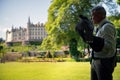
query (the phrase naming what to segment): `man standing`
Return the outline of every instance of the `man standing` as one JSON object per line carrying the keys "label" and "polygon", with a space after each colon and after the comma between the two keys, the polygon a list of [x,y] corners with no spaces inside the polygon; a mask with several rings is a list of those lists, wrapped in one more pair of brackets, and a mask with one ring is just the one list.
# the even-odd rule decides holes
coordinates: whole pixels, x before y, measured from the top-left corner
{"label": "man standing", "polygon": [[[96,32],[96,41],[94,41],[95,39],[93,41],[93,43],[90,43],[90,45],[93,49],[92,57],[91,70],[91,80],[113,80],[112,75],[112,74],[114,70],[115,65],[116,65],[115,61],[116,49],[116,31],[114,25],[106,19],[106,13],[105,9],[101,6],[96,6],[98,7],[94,7],[92,10],[92,21],[94,24],[98,24],[97,30]],[[95,48],[98,47],[98,49]],[[98,37],[98,41],[97,39]]]}
{"label": "man standing", "polygon": [[[85,42],[89,44],[93,50],[92,54],[91,69],[91,80],[113,80],[112,74],[116,65],[115,61],[116,49],[116,31],[114,26],[111,22],[106,19],[106,10],[101,6],[97,6],[93,8],[91,12],[92,16],[92,20],[93,24],[94,24],[98,25],[95,37],[94,35],[87,35],[89,34],[89,30],[88,33],[86,29],[86,31],[81,30],[85,27],[89,26],[89,24],[87,25],[85,26],[81,25],[85,23],[83,22],[85,21],[86,25],[88,21],[84,20],[78,25],[76,27],[76,31],[78,32]],[[87,38],[92,37],[89,39]],[[87,37],[88,36],[90,37]]]}

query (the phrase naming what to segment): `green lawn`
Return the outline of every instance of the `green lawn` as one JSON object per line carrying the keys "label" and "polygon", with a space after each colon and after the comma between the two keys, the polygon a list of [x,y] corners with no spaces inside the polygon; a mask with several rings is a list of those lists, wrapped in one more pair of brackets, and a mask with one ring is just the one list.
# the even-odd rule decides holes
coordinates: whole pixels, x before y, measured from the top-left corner
{"label": "green lawn", "polygon": [[[89,62],[33,62],[29,63],[15,62],[8,62],[4,64],[0,64],[0,80],[90,80],[90,66]],[[116,66],[115,71],[113,75],[114,76],[114,80],[120,80],[120,75],[119,77],[120,71],[120,62],[117,67]]]}

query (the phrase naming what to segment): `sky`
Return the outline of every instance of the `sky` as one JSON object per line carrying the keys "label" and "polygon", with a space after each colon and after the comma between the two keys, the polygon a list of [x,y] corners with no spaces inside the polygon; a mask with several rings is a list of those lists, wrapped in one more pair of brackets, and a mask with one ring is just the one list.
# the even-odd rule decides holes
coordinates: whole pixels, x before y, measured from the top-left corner
{"label": "sky", "polygon": [[45,23],[47,20],[48,13],[48,9],[51,3],[50,1],[52,0],[0,0],[0,38],[6,39],[6,30],[10,30],[12,28],[12,24],[15,27],[19,27],[19,26],[23,27],[27,27],[28,18],[30,15],[31,23],[32,21],[34,25],[35,24],[39,22],[41,23]]}
{"label": "sky", "polygon": [[20,27],[25,27],[25,28],[27,27],[28,17],[30,17],[31,21],[34,24],[39,23],[37,22],[43,23],[47,22],[48,12],[49,7],[51,3],[51,0],[0,0],[0,38],[6,39],[6,30],[11,30],[12,26],[17,27],[22,26]]}

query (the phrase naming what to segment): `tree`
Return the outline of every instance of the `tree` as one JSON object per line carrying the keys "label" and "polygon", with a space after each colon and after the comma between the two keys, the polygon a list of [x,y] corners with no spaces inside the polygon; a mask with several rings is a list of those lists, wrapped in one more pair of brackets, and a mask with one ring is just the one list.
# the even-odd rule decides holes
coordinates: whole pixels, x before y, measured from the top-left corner
{"label": "tree", "polygon": [[79,22],[79,17],[77,17],[81,14],[86,15],[84,16],[90,17],[90,11],[92,7],[98,4],[100,3],[98,2],[102,2],[106,4],[107,4],[107,1],[110,3],[112,0],[104,0],[106,1],[102,0],[52,0],[51,3],[51,4],[48,10],[48,20],[46,24],[45,25],[46,30],[48,34],[48,37],[43,40],[41,47],[44,49],[52,50],[61,49],[59,48],[63,45],[69,45],[72,39],[75,39],[77,42],[80,49],[82,49],[84,44],[83,43],[83,42],[79,36],[75,31],[75,27],[78,22]]}
{"label": "tree", "polygon": [[3,38],[0,38],[0,43],[4,42]]}
{"label": "tree", "polygon": [[109,16],[108,19],[112,21],[115,26],[115,27],[117,31],[117,47],[120,48],[120,14],[117,16]]}
{"label": "tree", "polygon": [[2,38],[0,38],[0,59],[2,56],[3,46],[1,45],[2,43]]}
{"label": "tree", "polygon": [[120,6],[120,0],[117,0],[117,2]]}
{"label": "tree", "polygon": [[4,55],[5,51],[3,45],[1,43],[3,42],[0,42],[0,61],[1,63],[5,63]]}
{"label": "tree", "polygon": [[48,14],[48,20],[45,26],[47,26],[44,28],[46,28],[48,35],[48,37],[43,41],[42,46],[45,50],[45,48],[50,49],[58,49],[63,45],[69,45],[71,40],[72,39],[76,39],[79,44],[78,45],[78,46],[83,47],[83,43],[79,36],[75,31],[75,27],[79,20],[79,15],[82,14],[86,16],[89,16],[90,14],[90,12],[89,12],[92,7],[91,4],[92,3],[88,0],[52,0],[51,6],[49,7]]}

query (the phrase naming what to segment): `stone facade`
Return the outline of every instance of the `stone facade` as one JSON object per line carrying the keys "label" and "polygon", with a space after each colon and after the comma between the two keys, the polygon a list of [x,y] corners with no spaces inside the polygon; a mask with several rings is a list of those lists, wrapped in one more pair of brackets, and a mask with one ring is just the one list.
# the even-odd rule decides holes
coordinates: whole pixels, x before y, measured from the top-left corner
{"label": "stone facade", "polygon": [[31,23],[30,18],[30,16],[28,19],[27,28],[21,28],[23,27],[15,28],[12,26],[12,28],[9,32],[9,30],[6,31],[6,42],[10,43],[11,42],[22,42],[37,41],[42,41],[46,36],[47,38],[47,33],[46,33],[44,24],[43,23],[39,23],[35,24]]}

